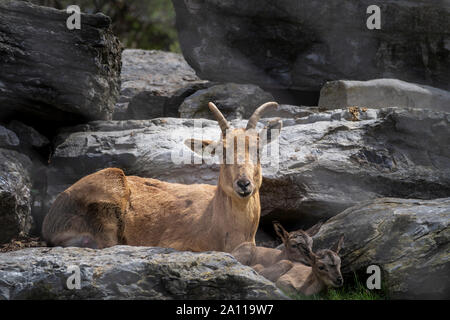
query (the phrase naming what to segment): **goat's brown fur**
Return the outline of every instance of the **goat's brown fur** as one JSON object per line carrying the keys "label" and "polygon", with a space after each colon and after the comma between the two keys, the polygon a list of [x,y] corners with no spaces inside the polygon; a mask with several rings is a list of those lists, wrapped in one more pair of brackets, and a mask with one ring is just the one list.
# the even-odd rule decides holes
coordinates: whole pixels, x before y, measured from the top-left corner
{"label": "goat's brown fur", "polygon": [[269,248],[257,246],[253,243],[243,243],[237,247],[232,251],[232,255],[242,264],[250,266],[255,269],[272,266],[282,260],[287,260],[295,262],[307,263],[305,260],[303,252],[300,251],[299,246],[300,244],[304,244],[312,249],[312,236],[320,230],[321,223],[316,225],[306,232],[301,230],[291,232],[287,232],[278,222],[274,222],[274,228],[279,237],[283,240],[284,245],[281,249]]}
{"label": "goat's brown fur", "polygon": [[[245,149],[245,163],[221,164],[218,186],[200,184],[188,185],[169,183],[153,179],[134,176],[126,176],[122,170],[114,168],[104,169],[81,179],[57,197],[43,223],[43,235],[47,242],[56,246],[82,246],[103,248],[117,244],[170,247],[179,250],[204,251],[212,250],[229,252],[243,242],[255,243],[255,236],[260,216],[260,206],[259,189],[262,182],[260,159],[250,159],[248,149]],[[229,147],[228,141],[244,137],[248,144],[259,143],[258,133],[253,129],[261,113],[269,107],[277,106],[277,103],[267,103],[256,110],[247,129],[234,129],[225,137],[224,129],[229,129],[228,124],[215,106],[210,103],[210,108],[216,115],[223,134],[220,142],[224,150]],[[237,181],[245,178],[248,183],[244,192],[238,192]],[[273,123],[269,128],[281,129],[281,122]],[[204,148],[213,142],[205,140],[201,143]],[[192,140],[187,140],[187,145],[193,145]]]}
{"label": "goat's brown fur", "polygon": [[305,257],[309,262],[309,266],[300,263],[287,260],[283,260],[272,266],[259,270],[260,274],[272,281],[281,289],[286,293],[291,294],[296,294],[311,295],[316,294],[329,287],[340,287],[343,283],[342,276],[340,271],[341,261],[338,254],[341,248],[343,241],[343,237],[341,237],[336,246],[335,251],[328,249],[319,250],[316,254],[309,248],[304,246]]}
{"label": "goat's brown fur", "polygon": [[328,287],[334,287],[342,285],[342,277],[340,271],[340,259],[338,255],[343,242],[343,237],[341,237],[333,250],[326,249],[313,253],[312,249],[313,241],[311,237],[320,230],[321,223],[314,226],[306,231],[300,230],[288,233],[279,223],[274,223],[274,227],[278,235],[282,238],[284,245],[281,249],[275,249],[256,246],[251,243],[244,243],[235,248],[232,252],[236,259],[243,264],[251,266],[254,270],[269,280],[273,282],[280,288],[287,293],[292,294],[297,294],[310,295],[318,293]]}

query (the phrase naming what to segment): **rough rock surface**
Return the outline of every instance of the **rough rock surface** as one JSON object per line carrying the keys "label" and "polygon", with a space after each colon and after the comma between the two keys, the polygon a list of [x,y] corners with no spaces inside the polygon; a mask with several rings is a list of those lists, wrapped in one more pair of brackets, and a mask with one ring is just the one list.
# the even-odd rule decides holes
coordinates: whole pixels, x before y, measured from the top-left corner
{"label": "rough rock surface", "polygon": [[111,119],[115,103],[119,93],[120,55],[121,49],[119,41],[112,33],[110,18],[102,14],[81,14],[81,30],[69,30],[66,25],[66,21],[69,16],[66,12],[46,7],[36,6],[24,1],[5,0],[0,2],[0,106],[0,118],[11,118],[19,113],[27,117],[36,117],[48,121],[67,122],[67,118],[91,119]]}
{"label": "rough rock surface", "polygon": [[346,107],[355,106],[373,108],[394,107],[416,108],[429,109],[450,112],[450,92],[432,87],[410,83],[395,79],[376,79],[368,81],[353,81],[343,80],[327,82],[321,90],[319,102],[319,107],[323,107],[333,109],[337,107]]}
{"label": "rough rock surface", "polygon": [[347,273],[354,271],[361,271],[365,274],[368,265],[378,265],[382,270],[382,283],[393,298],[409,299],[414,298],[429,298],[448,299],[450,295],[450,198],[438,199],[429,201],[410,199],[381,198],[373,201],[367,201],[346,210],[326,222],[314,239],[314,248],[328,248],[343,234],[345,235],[344,246],[340,254],[342,259],[342,272]]}
{"label": "rough rock surface", "polygon": [[273,218],[284,219],[292,216],[298,219],[299,214],[305,216],[330,217],[363,200],[386,197],[431,199],[450,196],[450,168],[449,164],[450,128],[450,114],[425,110],[391,108],[361,112],[360,121],[344,120],[348,115],[348,111],[338,112],[334,111],[314,114],[308,117],[297,119],[300,124],[284,128],[281,135],[280,154],[280,171],[273,173],[266,173],[261,193],[268,196],[261,198],[262,206],[267,211],[276,213]]}
{"label": "rough rock surface", "polygon": [[381,30],[370,30],[365,26],[368,18],[367,8],[375,3],[368,0],[332,0],[326,1],[292,0],[277,1],[269,0],[207,0],[172,0],[175,8],[180,44],[186,59],[202,79],[225,82],[253,83],[261,86],[307,90],[319,90],[326,81],[342,79],[365,80],[380,78],[396,78],[406,81],[429,85],[448,90],[450,86],[450,6],[448,1],[386,0],[376,1],[381,11]]}
{"label": "rough rock surface", "polygon": [[207,82],[199,79],[196,75],[194,70],[187,64],[182,55],[174,53],[152,50],[127,49],[123,51],[122,57],[121,89],[119,102],[117,103],[114,118],[118,120],[126,120],[130,119],[141,120],[167,116],[178,117],[178,108],[184,98],[198,90],[207,87]]}
{"label": "rough rock surface", "polygon": [[[33,227],[30,231],[31,234],[40,235],[41,225],[46,213],[43,206],[46,197],[47,179],[47,168],[48,154],[50,151],[50,141],[36,130],[32,127],[25,124],[17,120],[13,120],[7,124],[8,129],[12,130],[13,132],[18,138],[17,142],[18,146],[9,148],[17,151],[25,155],[31,160],[31,164],[27,169],[27,173],[28,177],[25,179],[30,179],[32,183],[31,191],[31,213],[33,220]],[[1,140],[1,125],[0,127],[0,142]]]}
{"label": "rough rock surface", "polygon": [[32,164],[28,157],[18,152],[11,150],[0,149],[0,243],[4,243],[10,241],[11,239],[20,235],[26,235],[29,231],[32,225],[31,208],[31,180],[29,170]]}
{"label": "rough rock surface", "polygon": [[253,113],[255,109],[264,103],[274,100],[273,96],[257,86],[249,84],[242,84],[227,83],[212,86],[206,89],[200,90],[185,99],[179,108],[180,117],[185,118],[196,118],[215,119],[208,107],[209,101],[213,101],[227,119],[248,119]]}
{"label": "rough rock surface", "polygon": [[[178,252],[172,249],[122,246],[117,246],[101,250],[73,248],[33,248],[0,254],[0,299],[287,299],[271,282],[256,274],[251,268],[239,264],[231,255],[218,252],[195,253],[189,252]],[[67,270],[71,266],[78,266],[80,270],[81,289],[68,289],[67,280],[75,272]]]}
{"label": "rough rock surface", "polygon": [[[428,199],[450,196],[450,116],[445,113],[426,110],[391,109],[361,111],[357,121],[352,121],[354,115],[345,110],[336,110],[316,113],[295,119],[285,119],[280,139],[280,151],[278,171],[276,159],[269,152],[263,167],[264,180],[261,191],[263,215],[271,213],[268,217],[282,220],[307,221],[330,217],[361,201],[383,196]],[[52,158],[48,176],[48,188],[49,204],[57,194],[82,177],[105,167],[120,167],[129,175],[137,175],[182,183],[217,183],[218,165],[205,163],[193,164],[174,163],[171,155],[187,155],[187,159],[191,160],[192,153],[182,142],[189,137],[217,140],[221,133],[216,121],[207,120],[196,121],[203,124],[203,137],[201,128],[194,130],[194,120],[166,118],[144,121],[98,121],[85,125],[70,128],[60,135]],[[232,121],[233,127],[245,127],[246,120]]]}

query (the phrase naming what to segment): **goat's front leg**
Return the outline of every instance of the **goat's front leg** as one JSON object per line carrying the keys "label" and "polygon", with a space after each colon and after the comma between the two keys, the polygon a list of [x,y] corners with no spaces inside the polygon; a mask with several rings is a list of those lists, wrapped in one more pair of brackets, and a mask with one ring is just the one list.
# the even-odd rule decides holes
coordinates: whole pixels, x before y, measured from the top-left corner
{"label": "goat's front leg", "polygon": [[293,263],[291,261],[287,260],[280,260],[275,264],[268,267],[262,268],[258,271],[257,272],[267,279],[273,282],[275,282],[283,275],[287,272],[293,267]]}

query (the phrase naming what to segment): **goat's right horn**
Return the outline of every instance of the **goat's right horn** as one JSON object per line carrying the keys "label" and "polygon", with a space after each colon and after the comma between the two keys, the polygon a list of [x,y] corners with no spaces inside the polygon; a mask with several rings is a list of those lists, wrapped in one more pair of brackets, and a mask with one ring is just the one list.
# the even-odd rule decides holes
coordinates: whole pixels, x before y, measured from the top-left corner
{"label": "goat's right horn", "polygon": [[222,132],[224,135],[226,132],[226,130],[230,128],[228,123],[224,116],[223,115],[219,110],[215,104],[211,102],[209,102],[208,105],[209,108],[214,115],[215,115],[216,119],[218,122]]}
{"label": "goat's right horn", "polygon": [[253,114],[250,118],[247,124],[246,130],[252,129],[256,128],[256,126],[258,122],[261,117],[267,110],[267,109],[272,108],[277,109],[279,105],[275,102],[267,102],[256,109]]}

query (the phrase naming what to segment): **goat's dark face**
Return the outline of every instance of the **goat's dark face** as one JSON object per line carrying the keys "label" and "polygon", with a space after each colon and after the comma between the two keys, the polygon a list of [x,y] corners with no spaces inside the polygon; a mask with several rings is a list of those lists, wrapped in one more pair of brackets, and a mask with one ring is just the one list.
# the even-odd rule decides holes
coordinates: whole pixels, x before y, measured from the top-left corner
{"label": "goat's dark face", "polygon": [[313,244],[312,236],[316,234],[320,229],[322,223],[318,223],[311,228],[306,231],[300,230],[289,232],[286,231],[279,222],[275,221],[272,223],[277,234],[282,240],[286,251],[287,257],[290,261],[299,262],[307,266],[311,266],[311,256]]}
{"label": "goat's dark face", "polygon": [[305,248],[308,248],[308,250],[311,250],[313,243],[312,239],[305,231],[299,230],[300,231],[289,232],[287,240],[283,240],[285,244],[286,249],[289,260],[302,263],[302,264],[309,265],[309,260],[305,257],[307,253],[305,253]]}
{"label": "goat's dark face", "polygon": [[[209,106],[218,119],[222,132],[221,139],[217,142],[206,140],[201,141],[204,154],[219,156],[221,166],[219,180],[219,186],[228,196],[238,200],[246,200],[259,191],[262,181],[260,158],[260,149],[263,145],[271,142],[277,135],[265,133],[281,130],[282,122],[279,120],[272,122],[260,133],[255,129],[256,123],[263,111],[269,107],[276,107],[277,103],[269,103],[258,108],[250,119],[246,129],[231,129],[223,116],[211,102]],[[185,143],[193,149],[195,141],[189,138]]]}

